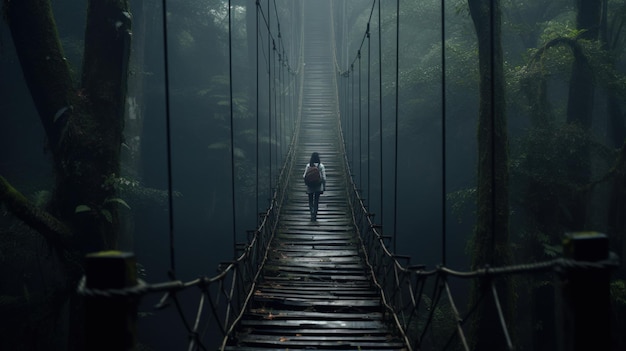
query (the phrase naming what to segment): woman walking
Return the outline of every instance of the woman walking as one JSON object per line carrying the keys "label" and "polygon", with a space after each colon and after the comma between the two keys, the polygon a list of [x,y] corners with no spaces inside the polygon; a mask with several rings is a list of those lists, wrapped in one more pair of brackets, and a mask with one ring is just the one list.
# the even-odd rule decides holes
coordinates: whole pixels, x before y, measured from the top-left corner
{"label": "woman walking", "polygon": [[305,168],[303,176],[307,189],[308,198],[310,214],[310,221],[316,221],[319,204],[320,193],[321,195],[325,189],[326,174],[324,165],[321,163],[319,155],[317,152],[313,152],[308,163]]}

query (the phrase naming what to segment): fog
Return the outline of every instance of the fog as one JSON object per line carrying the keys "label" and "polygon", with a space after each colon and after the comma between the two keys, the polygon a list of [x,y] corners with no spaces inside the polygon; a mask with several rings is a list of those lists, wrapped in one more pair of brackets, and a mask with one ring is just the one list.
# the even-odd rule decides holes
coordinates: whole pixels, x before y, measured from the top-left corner
{"label": "fog", "polygon": [[[444,265],[462,271],[470,270],[474,253],[472,243],[477,223],[477,201],[480,98],[479,50],[475,27],[466,1],[286,0],[237,1],[228,2],[199,0],[168,1],[164,27],[162,2],[131,0],[132,36],[128,73],[120,174],[112,176],[141,188],[141,196],[119,194],[131,210],[121,209],[119,249],[134,252],[148,282],[167,281],[174,265],[177,280],[216,275],[219,263],[231,261],[239,254],[235,249],[259,223],[259,214],[267,209],[297,121],[303,45],[307,45],[308,33],[303,32],[302,17],[327,8],[310,4],[329,1],[333,15],[324,16],[333,30],[340,116],[351,174],[384,234],[391,236],[394,253],[411,256],[411,264]],[[560,256],[563,236],[572,231],[597,231],[608,234],[611,250],[623,257],[626,252],[624,212],[624,150],[626,105],[625,6],[622,1],[602,0],[602,15],[595,27],[586,27],[575,1],[500,2],[503,75],[506,131],[508,138],[508,154],[508,247],[513,263],[537,262]],[[7,20],[0,26],[0,150],[0,175],[31,200],[45,207],[57,183],[49,142],[23,74]],[[45,294],[62,284],[61,265],[52,247],[3,205],[0,220],[0,307],[10,311],[9,297]],[[142,298],[139,340],[146,351],[186,348],[187,333],[173,308],[153,313],[151,308],[161,296]],[[82,74],[86,3],[66,0],[51,2],[64,54],[76,79]],[[539,336],[531,332],[543,319],[537,291],[542,282],[534,281],[518,293],[535,297],[520,298],[518,310],[532,310],[532,316],[520,319],[520,337],[529,350],[544,350]],[[614,328],[624,328],[624,270],[619,268],[613,276]],[[13,346],[28,335],[29,318],[22,318],[2,337]],[[193,311],[197,302],[182,294],[184,310]],[[51,349],[63,349],[68,343],[57,335]],[[4,311],[0,327],[13,324]],[[623,336],[617,336],[612,344],[624,346]]]}

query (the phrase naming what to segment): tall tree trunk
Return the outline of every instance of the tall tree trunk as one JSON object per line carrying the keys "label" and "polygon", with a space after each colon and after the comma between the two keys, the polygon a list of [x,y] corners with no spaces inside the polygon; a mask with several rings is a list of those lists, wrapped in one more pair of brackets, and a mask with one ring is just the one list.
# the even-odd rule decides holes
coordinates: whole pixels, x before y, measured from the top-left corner
{"label": "tall tree trunk", "polygon": [[[611,240],[612,246],[617,252],[620,257],[626,256],[626,221],[623,214],[626,212],[626,189],[623,169],[615,173],[617,174],[611,182],[611,191],[609,197],[609,205],[607,213],[607,233]],[[617,94],[609,89],[607,92],[607,121],[609,136],[609,145],[614,148],[621,148],[618,163],[623,160],[623,155],[625,151],[624,147],[626,140],[626,133],[625,116],[621,108],[621,100]],[[621,30],[614,30],[614,28],[621,28],[621,25],[613,25],[609,26],[608,7],[607,0],[603,2],[602,18],[600,32],[600,37],[603,48],[609,53],[610,63],[615,68],[615,46],[614,48],[615,38],[621,35]],[[610,21],[624,21],[621,16],[616,15]],[[619,269],[623,273],[626,269],[623,267]]]}
{"label": "tall tree trunk", "polygon": [[[142,163],[141,152],[143,139],[144,119],[146,107],[145,100],[145,59],[149,46],[146,34],[151,20],[159,13],[159,9],[153,1],[140,1],[133,4],[133,28],[132,55],[129,59],[129,71],[134,77],[128,84],[128,88],[125,107],[124,130],[125,140],[122,144],[121,158],[122,176],[136,180],[142,180],[141,167]],[[134,246],[134,235],[135,227],[134,214],[127,211],[120,213],[120,230],[118,242],[121,250],[131,251]]]}
{"label": "tall tree trunk", "polygon": [[[500,266],[510,263],[509,243],[508,162],[508,143],[505,108],[505,86],[503,70],[503,55],[501,41],[501,13],[499,0],[468,0],[471,15],[478,39],[479,64],[480,79],[479,86],[480,95],[478,129],[478,161],[477,194],[478,201],[477,222],[473,240],[473,250],[472,269],[487,265]],[[500,322],[490,291],[490,281],[481,281],[473,285],[470,300],[471,305],[479,300],[482,294],[489,295],[481,303],[475,314],[476,318],[471,330],[475,350],[498,350],[505,349],[505,340],[499,328]],[[496,284],[507,322],[511,322],[512,290],[508,280],[498,280]]]}
{"label": "tall tree trunk", "polygon": [[[574,58],[570,81],[567,112],[567,123],[575,123],[586,129],[590,129],[592,125],[595,87],[594,89],[593,73],[587,58],[582,50],[573,50]],[[580,39],[593,41],[598,39],[600,29],[602,0],[577,0],[577,29],[581,30]],[[569,208],[570,220],[567,225],[570,230],[587,230],[587,210],[589,199],[589,191],[581,191],[571,196]],[[582,184],[588,183],[591,176],[590,168],[581,169],[581,164],[585,166],[586,162],[580,162],[581,158],[586,160],[590,158],[589,150],[584,150],[582,155],[578,155],[569,162],[570,166],[569,173],[576,176],[578,182]]]}
{"label": "tall tree trunk", "polygon": [[124,117],[131,35],[131,17],[127,0],[91,0],[88,7],[82,82],[83,113],[74,123],[76,140],[68,142],[67,153],[63,156],[72,166],[67,168],[66,177],[61,179],[61,188],[66,190],[62,196],[61,208],[73,214],[77,205],[88,205],[92,210],[86,220],[80,220],[80,234],[92,236],[87,242],[86,250],[97,250],[117,248],[118,220],[116,208],[116,190],[114,186],[115,179],[120,175],[120,153],[123,140]]}
{"label": "tall tree trunk", "polygon": [[[8,23],[24,77],[43,125],[52,154],[56,181],[53,198],[47,210],[69,229],[70,245],[51,242],[69,250],[79,257],[90,251],[116,248],[118,229],[117,207],[124,202],[116,196],[115,181],[120,172],[120,157],[129,55],[131,18],[127,0],[90,0],[88,9],[86,26],[83,71],[80,87],[74,82],[60,43],[49,0],[4,1]],[[70,349],[82,349],[82,298],[74,294],[82,269],[73,261],[67,263],[65,271],[66,287],[69,294],[70,332]],[[37,230],[45,223],[42,218],[50,218],[34,211],[28,216],[20,216],[24,222]],[[25,198],[20,199],[16,191],[0,192],[0,199],[11,198],[23,202],[18,208],[28,209]],[[48,225],[46,230],[55,229]],[[4,189],[11,189],[5,183]]]}
{"label": "tall tree trunk", "polygon": [[[569,95],[567,113],[568,122],[573,123],[580,123],[582,127],[590,128],[592,123],[594,95],[593,75],[590,66],[582,52],[574,51],[574,59],[569,90]],[[602,4],[603,0],[576,0],[577,10],[577,29],[582,31],[579,38],[593,41],[598,39],[600,29]]]}

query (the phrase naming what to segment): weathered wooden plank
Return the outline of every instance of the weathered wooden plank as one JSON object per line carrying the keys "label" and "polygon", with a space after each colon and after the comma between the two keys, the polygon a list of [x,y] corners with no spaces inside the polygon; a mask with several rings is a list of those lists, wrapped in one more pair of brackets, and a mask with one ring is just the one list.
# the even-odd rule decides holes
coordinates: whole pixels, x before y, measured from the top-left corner
{"label": "weathered wooden plank", "polygon": [[325,312],[320,312],[305,310],[292,310],[272,309],[259,308],[249,310],[249,315],[258,319],[310,319],[333,320],[379,320],[383,317],[381,312],[355,313],[343,313],[337,312],[333,313]]}
{"label": "weathered wooden plank", "polygon": [[380,297],[374,293],[361,293],[359,294],[352,292],[352,294],[343,294],[331,292],[325,292],[325,293],[315,290],[302,289],[299,291],[275,290],[260,289],[255,291],[255,297],[261,298],[283,298],[304,299],[309,298],[313,301],[330,299],[349,300],[353,300],[358,299],[380,301]]}
{"label": "weathered wooden plank", "polygon": [[[281,248],[281,253],[285,255],[287,258],[292,257],[328,257],[329,253],[322,250],[317,250],[313,251],[313,250],[308,251],[296,250],[291,250],[287,247],[283,247],[285,248]],[[356,252],[352,250],[334,250],[332,254],[333,257],[346,256],[355,256]]]}
{"label": "weathered wooden plank", "polygon": [[[330,347],[360,349],[363,347],[375,347],[378,349],[385,349],[402,347],[402,343],[397,342],[393,343],[386,340],[364,341],[361,338],[357,339],[337,339],[317,338],[315,344],[320,347]],[[243,342],[248,340],[254,344],[288,348],[301,347],[310,345],[312,339],[303,339],[297,336],[291,337],[276,337],[269,339],[265,339],[257,337],[253,338],[242,338]]]}
{"label": "weathered wooden plank", "polygon": [[[354,337],[349,336],[335,335],[323,336],[295,334],[285,338],[284,339],[276,335],[258,334],[254,334],[254,336],[259,342],[264,340],[285,342],[288,341],[312,341],[321,340],[327,342],[339,342],[354,341]],[[388,335],[358,335],[359,341],[368,343],[373,342],[393,342],[393,338]],[[242,338],[247,338],[250,334],[246,335],[242,335]]]}
{"label": "weathered wooden plank", "polygon": [[327,232],[311,231],[307,233],[306,232],[292,231],[288,230],[288,228],[280,228],[280,232],[275,236],[283,242],[288,241],[291,239],[295,240],[299,242],[307,240],[317,241],[318,240],[352,240],[357,241],[354,237],[354,233],[350,231],[336,232]]}
{"label": "weathered wooden plank", "polygon": [[[302,118],[296,156],[299,165],[290,174],[287,201],[281,209],[278,229],[270,248],[269,255],[247,311],[237,326],[237,331],[225,350],[301,350],[310,349],[341,350],[405,350],[404,344],[393,336],[394,332],[386,321],[379,292],[374,287],[360,250],[360,241],[356,236],[345,185],[345,171],[342,166],[343,158],[339,144],[336,114],[338,110],[334,67],[328,37],[330,33],[327,27],[315,25],[314,32],[321,35],[305,44],[305,82],[302,101]],[[326,190],[320,199],[317,221],[311,223],[308,205],[308,199],[302,179],[302,171],[312,152],[319,152],[326,167],[327,180]]]}
{"label": "weathered wooden plank", "polygon": [[[360,263],[364,260],[359,256],[343,256],[341,257],[299,257],[297,262],[322,263]],[[278,260],[283,259],[287,257],[280,252],[274,252],[269,255],[272,260]]]}
{"label": "weathered wooden plank", "polygon": [[243,327],[252,326],[259,326],[274,327],[279,326],[283,327],[310,328],[312,327],[324,329],[352,329],[357,333],[364,330],[378,330],[385,329],[385,325],[380,321],[372,320],[374,321],[351,321],[343,320],[339,321],[335,320],[317,320],[313,319],[303,320],[251,320],[247,319],[242,321],[241,324]]}
{"label": "weathered wooden plank", "polygon": [[290,329],[268,327],[256,330],[249,328],[242,328],[241,331],[244,334],[256,333],[260,335],[295,335],[297,334],[321,337],[326,337],[334,335],[348,335],[346,336],[355,335],[380,336],[390,335],[388,329],[348,329],[350,328],[338,329],[312,328],[288,328]]}
{"label": "weathered wooden plank", "polygon": [[296,283],[284,282],[279,281],[274,277],[269,277],[269,279],[265,279],[258,285],[268,286],[272,288],[278,287],[287,288],[303,288],[308,289],[315,288],[320,290],[333,289],[372,289],[371,281],[367,280],[359,281],[345,281],[341,282],[329,281],[300,281]]}

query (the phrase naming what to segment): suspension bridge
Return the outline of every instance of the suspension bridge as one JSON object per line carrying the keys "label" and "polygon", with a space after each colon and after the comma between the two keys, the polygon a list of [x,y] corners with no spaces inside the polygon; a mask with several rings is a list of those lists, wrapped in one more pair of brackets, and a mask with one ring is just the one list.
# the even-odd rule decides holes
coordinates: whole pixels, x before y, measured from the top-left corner
{"label": "suspension bridge", "polygon": [[[136,279],[133,255],[110,252],[91,255],[87,258],[86,277],[77,288],[93,309],[87,320],[87,341],[91,349],[131,349],[137,340],[127,322],[136,320],[136,302],[139,297],[151,293],[163,293],[156,310],[172,305],[180,309],[177,292],[198,287],[198,306],[194,318],[183,321],[189,336],[188,350],[220,349],[225,350],[414,350],[473,349],[466,336],[471,315],[485,307],[487,319],[494,349],[517,349],[498,292],[499,283],[513,275],[546,272],[559,272],[562,294],[561,318],[557,327],[563,350],[579,350],[596,348],[609,340],[607,306],[592,309],[583,307],[589,301],[605,302],[608,285],[608,271],[617,264],[617,258],[607,253],[605,236],[595,233],[581,233],[568,237],[566,257],[545,262],[503,267],[489,267],[469,272],[458,272],[442,266],[428,271],[425,266],[408,264],[407,258],[395,255],[390,248],[391,240],[375,222],[355,182],[346,149],[345,122],[341,118],[339,73],[337,68],[333,28],[324,16],[332,16],[329,1],[308,1],[304,6],[302,61],[296,105],[297,115],[293,136],[278,175],[272,200],[256,229],[249,233],[249,241],[238,248],[240,253],[236,260],[221,267],[218,275],[184,282],[177,280],[151,284]],[[303,168],[312,152],[319,152],[327,172],[326,188],[321,198],[317,221],[310,221],[308,203],[302,179]],[[465,306],[458,306],[449,282],[452,278],[482,282],[481,297],[465,312]],[[108,285],[98,284],[98,274],[118,274],[127,278]],[[105,317],[107,313],[121,321],[118,331]],[[595,293],[580,294],[586,284],[595,284]],[[307,6],[320,6],[324,11],[308,11]]]}

